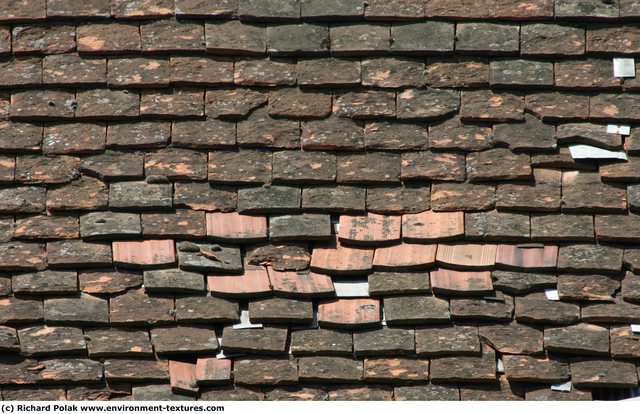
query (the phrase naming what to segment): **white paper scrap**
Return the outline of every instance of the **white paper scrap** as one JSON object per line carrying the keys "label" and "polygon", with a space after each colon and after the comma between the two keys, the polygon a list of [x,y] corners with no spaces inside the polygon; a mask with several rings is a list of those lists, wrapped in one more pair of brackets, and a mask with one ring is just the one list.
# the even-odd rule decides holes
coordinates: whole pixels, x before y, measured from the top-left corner
{"label": "white paper scrap", "polygon": [[556,391],[566,392],[570,392],[572,388],[572,383],[571,381],[567,381],[565,382],[551,385],[551,390]]}
{"label": "white paper scrap", "polygon": [[617,134],[624,135],[630,135],[631,126],[627,125],[618,125],[610,124],[608,125],[607,126],[607,133]]}
{"label": "white paper scrap", "polygon": [[627,154],[623,151],[613,151],[600,148],[588,145],[579,144],[569,146],[570,152],[573,159],[612,159],[627,160]]}
{"label": "white paper scrap", "polygon": [[635,78],[635,63],[634,58],[614,58],[613,61],[614,77],[622,77]]}
{"label": "white paper scrap", "polygon": [[640,324],[631,324],[631,328],[632,332],[636,333],[640,333]]}
{"label": "white paper scrap", "polygon": [[545,289],[545,294],[548,300],[554,301],[558,301],[560,300],[559,295],[557,289]]}

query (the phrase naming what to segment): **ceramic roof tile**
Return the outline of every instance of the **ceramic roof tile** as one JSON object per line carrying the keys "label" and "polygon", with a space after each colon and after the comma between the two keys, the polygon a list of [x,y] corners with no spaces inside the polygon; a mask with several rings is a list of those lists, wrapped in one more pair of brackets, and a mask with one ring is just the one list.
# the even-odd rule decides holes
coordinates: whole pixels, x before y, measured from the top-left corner
{"label": "ceramic roof tile", "polygon": [[344,215],[340,216],[338,239],[341,243],[347,244],[368,245],[372,244],[377,245],[391,243],[400,240],[401,228],[401,219],[397,216],[387,216],[369,213],[365,216],[350,216]]}
{"label": "ceramic roof tile", "polygon": [[[637,82],[632,77],[614,77],[611,58],[634,55],[639,30],[631,21],[640,11],[630,0],[613,3],[556,0],[446,1],[348,0],[344,1],[168,0],[36,0],[0,0],[0,233],[0,350],[0,381],[3,399],[224,400],[571,400],[608,398],[591,387],[635,387],[638,352],[629,324],[639,321],[635,220],[640,207],[635,127],[626,135],[623,126],[637,121]],[[573,159],[570,146],[584,144],[625,154],[626,160]],[[349,231],[354,218],[378,218],[392,227],[389,236]],[[357,298],[335,298],[337,286],[368,284]],[[570,377],[580,390],[552,392],[548,387]],[[494,347],[506,370],[497,374]],[[604,124],[623,125],[614,133],[606,133]],[[244,329],[247,319],[265,328]]]}

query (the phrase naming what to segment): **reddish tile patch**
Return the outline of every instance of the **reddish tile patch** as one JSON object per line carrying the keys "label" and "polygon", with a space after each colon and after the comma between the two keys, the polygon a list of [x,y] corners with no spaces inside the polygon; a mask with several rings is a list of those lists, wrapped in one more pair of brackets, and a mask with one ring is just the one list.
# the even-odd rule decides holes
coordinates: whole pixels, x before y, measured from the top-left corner
{"label": "reddish tile patch", "polygon": [[378,300],[370,299],[340,299],[334,301],[319,303],[319,309],[318,320],[321,325],[328,326],[342,327],[349,326],[375,326],[379,324],[381,320],[380,309],[380,304]]}
{"label": "reddish tile patch", "polygon": [[433,244],[426,245],[420,244],[410,244],[405,243],[387,247],[376,248],[373,263],[374,268],[379,269],[392,269],[415,268],[422,268],[431,266],[435,263],[436,255],[437,245]]}
{"label": "reddish tile patch", "polygon": [[211,275],[207,277],[208,286],[213,296],[246,297],[260,295],[271,292],[271,286],[266,268],[261,266],[245,266],[243,275]]}
{"label": "reddish tile patch", "polygon": [[126,265],[127,264],[142,266],[149,266],[169,264],[173,264],[176,260],[173,240],[147,240],[143,241],[113,241],[113,259],[115,263]]}
{"label": "reddish tile patch", "polygon": [[173,392],[183,394],[192,394],[194,395],[198,393],[198,387],[196,384],[196,364],[170,360],[169,363],[169,371],[171,388]]}
{"label": "reddish tile patch", "polygon": [[460,211],[458,212],[437,212],[431,210],[415,214],[406,214],[402,216],[402,236],[404,241],[411,242],[425,242],[437,240],[449,240],[464,236],[464,213]]}
{"label": "reddish tile patch", "polygon": [[489,244],[459,244],[455,245],[447,244],[439,244],[436,259],[438,263],[449,267],[458,268],[470,268],[477,269],[490,268],[494,266],[496,257],[497,245]]}
{"label": "reddish tile patch", "polygon": [[365,273],[371,270],[374,256],[374,250],[354,247],[348,247],[335,243],[320,245],[314,248],[311,260],[311,269],[322,273],[348,274],[349,273]]}
{"label": "reddish tile patch", "polygon": [[214,239],[231,241],[238,240],[245,242],[259,241],[267,238],[267,217],[242,215],[236,212],[214,212],[212,213],[207,213],[206,219],[207,229],[207,236]]}

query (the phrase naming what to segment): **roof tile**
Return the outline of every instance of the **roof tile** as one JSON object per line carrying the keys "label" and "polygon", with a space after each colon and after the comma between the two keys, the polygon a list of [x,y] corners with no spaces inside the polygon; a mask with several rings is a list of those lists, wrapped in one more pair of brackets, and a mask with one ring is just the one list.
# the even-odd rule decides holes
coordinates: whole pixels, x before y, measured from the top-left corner
{"label": "roof tile", "polygon": [[209,290],[216,296],[233,297],[247,297],[260,296],[266,293],[270,293],[272,289],[269,280],[268,274],[265,268],[256,266],[252,267],[246,267],[242,275],[212,275],[207,277]]}
{"label": "roof tile", "polygon": [[430,276],[432,288],[435,293],[441,293],[455,295],[477,295],[483,293],[489,293],[493,292],[493,286],[491,280],[491,273],[488,271],[457,271],[443,268],[430,271]]}
{"label": "roof tile", "polygon": [[454,24],[449,22],[435,21],[429,20],[425,22],[415,23],[394,23],[391,27],[391,31],[390,52],[420,54],[448,53],[453,51],[455,39],[454,33],[455,29]]}
{"label": "roof tile", "polygon": [[119,382],[123,381],[127,382],[166,381],[169,377],[167,362],[165,361],[146,359],[106,359],[104,363],[104,370],[105,378],[111,382]]}
{"label": "roof tile", "polygon": [[609,387],[636,387],[638,383],[638,376],[632,363],[625,361],[595,360],[570,362],[570,366],[572,377],[572,383],[577,387],[586,388]]}
{"label": "roof tile", "polygon": [[446,325],[438,326],[420,328],[416,330],[416,354],[426,356],[451,355],[477,355],[481,353],[481,347],[478,334],[478,330],[476,326]]}
{"label": "roof tile", "polygon": [[113,54],[137,52],[141,51],[141,43],[138,23],[121,23],[94,23],[79,25],[77,27],[77,45],[78,53],[109,54]]}
{"label": "roof tile", "polygon": [[82,329],[70,327],[52,327],[44,325],[23,328],[18,330],[18,334],[20,341],[20,350],[22,355],[30,357],[52,355],[81,354],[86,353],[86,347]]}
{"label": "roof tile", "polygon": [[298,368],[295,360],[287,359],[245,358],[234,360],[234,379],[236,384],[247,385],[265,385],[278,386],[296,384],[298,381]]}
{"label": "roof tile", "polygon": [[169,363],[169,369],[171,389],[175,394],[193,395],[198,396],[198,387],[196,384],[196,364],[185,362],[170,360]]}
{"label": "roof tile", "polygon": [[130,288],[140,286],[143,282],[143,278],[142,274],[129,271],[112,269],[101,269],[80,271],[78,275],[79,288],[81,292],[90,293],[117,293],[122,292]]}
{"label": "roof tile", "polygon": [[414,330],[410,329],[396,328],[380,328],[377,329],[353,333],[354,353],[358,357],[362,356],[383,355],[411,355],[415,354]]}
{"label": "roof tile", "polygon": [[256,300],[249,301],[249,312],[252,323],[301,323],[299,324],[311,323],[313,319],[313,303],[309,301],[280,298],[275,297],[266,299]]}
{"label": "roof tile", "polygon": [[402,325],[446,323],[450,321],[449,303],[445,300],[433,296],[419,295],[405,295],[403,296],[392,296],[384,298],[384,308],[386,321],[389,326]]}
{"label": "roof tile", "polygon": [[452,319],[456,321],[481,321],[502,322],[507,322],[512,319],[514,306],[512,297],[504,295],[504,299],[500,300],[488,300],[484,298],[472,298],[466,299],[460,298],[450,299],[450,306]]}
{"label": "roof tile", "polygon": [[151,341],[157,354],[187,354],[191,355],[215,352],[218,348],[218,343],[215,332],[212,328],[193,327],[178,326],[180,327],[153,328],[150,332]]}
{"label": "roof tile", "polygon": [[332,182],[336,180],[336,155],[329,153],[316,151],[312,152],[292,151],[278,151],[273,154],[273,181],[279,183],[317,183]]}
{"label": "roof tile", "polygon": [[480,55],[484,54],[491,55],[506,55],[518,53],[519,49],[519,25],[504,23],[500,23],[475,22],[473,23],[459,23],[456,28],[456,41],[455,50],[464,53]]}
{"label": "roof tile", "polygon": [[540,323],[556,325],[569,325],[580,321],[580,308],[577,304],[554,301],[550,301],[542,294],[531,294],[523,297],[516,297],[515,304],[515,318],[518,322],[529,323]]}
{"label": "roof tile", "polygon": [[131,329],[125,328],[121,329],[115,328],[87,328],[85,332],[87,343],[88,352],[90,357],[106,357],[115,356],[140,357],[153,356],[153,351],[148,331],[144,330]]}
{"label": "roof tile", "polygon": [[46,322],[57,324],[82,325],[101,325],[109,323],[109,306],[107,300],[89,294],[81,293],[73,297],[57,298],[49,298],[44,300],[44,318]]}
{"label": "roof tile", "polygon": [[387,270],[410,269],[429,267],[435,263],[437,245],[427,245],[402,243],[402,244],[386,247],[380,247],[376,249],[373,261],[373,267],[379,270],[383,269]]}
{"label": "roof tile", "polygon": [[163,19],[140,24],[141,47],[142,51],[151,52],[186,51],[204,51],[205,47],[205,34],[203,24],[197,23],[178,22],[176,19]]}
{"label": "roof tile", "polygon": [[195,380],[198,385],[205,385],[226,383],[231,381],[232,361],[227,359],[219,359],[210,357],[197,358],[195,370]]}
{"label": "roof tile", "polygon": [[315,92],[309,92],[305,90],[291,88],[289,89],[282,89],[269,92],[268,112],[269,116],[299,119],[312,119],[323,118],[327,116],[331,113],[331,107],[332,95],[323,91]]}
{"label": "roof tile", "polygon": [[319,313],[318,318],[320,326],[325,327],[348,328],[361,328],[379,326],[381,322],[380,305],[379,300],[375,299],[340,299],[327,302],[321,302],[319,305]]}
{"label": "roof tile", "polygon": [[503,360],[507,379],[511,381],[516,381],[557,384],[565,381],[569,379],[569,375],[568,364],[556,359],[548,358],[539,358],[523,355],[504,355]]}
{"label": "roof tile", "polygon": [[427,380],[429,376],[429,359],[387,358],[366,358],[364,362],[364,377],[367,382],[386,382],[401,383]]}
{"label": "roof tile", "polygon": [[482,356],[467,356],[445,357],[439,357],[431,359],[431,379],[434,383],[445,382],[467,382],[480,383],[493,382],[496,380],[495,359],[495,352],[489,346],[482,346]]}
{"label": "roof tile", "polygon": [[278,271],[269,266],[267,267],[269,278],[275,294],[286,297],[315,297],[332,296],[334,293],[334,288],[331,277],[312,272]]}
{"label": "roof tile", "polygon": [[174,302],[173,298],[146,295],[142,289],[131,289],[124,293],[115,296],[110,299],[109,308],[109,319],[112,324],[141,325],[148,325],[165,324],[174,321],[173,311],[174,307]]}
{"label": "roof tile", "polygon": [[113,259],[114,263],[127,267],[149,268],[157,266],[175,263],[175,253],[173,240],[147,240],[143,241],[113,241],[113,248],[114,255]]}
{"label": "roof tile", "polygon": [[11,279],[11,288],[14,293],[19,294],[51,295],[66,294],[74,294],[77,290],[77,277],[76,272],[57,271],[46,270],[42,272],[14,274]]}
{"label": "roof tile", "polygon": [[266,30],[267,42],[267,50],[270,55],[302,55],[323,54],[328,52],[329,44],[329,29],[326,25],[310,24],[305,23],[301,24],[290,24],[284,25],[268,26]]}
{"label": "roof tile", "polygon": [[236,302],[220,298],[209,296],[183,296],[176,298],[175,304],[176,314],[176,321],[179,323],[201,323],[205,324],[214,323],[234,323],[240,321],[240,315],[239,304]]}

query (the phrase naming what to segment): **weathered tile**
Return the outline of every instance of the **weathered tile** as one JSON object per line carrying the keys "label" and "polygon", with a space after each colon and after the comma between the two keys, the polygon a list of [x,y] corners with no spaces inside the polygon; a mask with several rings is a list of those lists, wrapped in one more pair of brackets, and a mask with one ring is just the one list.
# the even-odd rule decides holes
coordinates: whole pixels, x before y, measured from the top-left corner
{"label": "weathered tile", "polygon": [[18,298],[10,296],[0,299],[0,306],[3,311],[0,317],[0,323],[4,324],[25,323],[36,323],[44,321],[43,303],[42,300]]}
{"label": "weathered tile", "polygon": [[140,27],[141,49],[146,52],[205,51],[205,38],[204,25],[200,23],[178,21],[174,19],[164,19],[147,22],[141,22]]}
{"label": "weathered tile", "polygon": [[[300,147],[300,125],[299,121],[279,118],[273,118],[268,115],[266,109],[257,109],[250,114],[247,119],[237,123],[237,142],[239,146],[248,148],[253,147],[282,148],[287,148],[296,149]],[[232,123],[225,123],[231,126],[232,132],[236,133]]]}
{"label": "weathered tile", "polygon": [[594,223],[592,217],[583,215],[573,214],[563,214],[557,215],[531,215],[531,239],[534,241],[576,241],[578,242],[594,240]]}
{"label": "weathered tile", "polygon": [[411,87],[420,87],[424,85],[424,60],[412,58],[386,58],[382,57],[362,60],[362,82],[363,86],[384,87],[390,88]]}
{"label": "weathered tile", "polygon": [[494,134],[493,139],[497,142],[507,144],[510,150],[514,152],[544,152],[557,149],[556,130],[552,124],[544,123],[532,115],[526,114],[524,118],[525,122],[519,123],[507,123],[494,125],[493,132]]}
{"label": "weathered tile", "polygon": [[437,357],[431,360],[430,374],[432,382],[436,383],[445,382],[459,382],[476,383],[495,382],[496,378],[495,361],[495,353],[489,346],[482,346],[482,356]]}
{"label": "weathered tile", "polygon": [[11,282],[11,288],[14,293],[21,294],[49,295],[66,294],[74,294],[77,290],[77,277],[76,272],[56,271],[46,270],[42,272],[32,273],[24,273],[13,275]]}
{"label": "weathered tile", "polygon": [[294,270],[298,271],[307,269],[309,267],[311,256],[308,250],[308,245],[304,243],[281,243],[277,244],[264,244],[255,246],[248,249],[246,256],[247,263],[254,265],[265,266],[269,266],[278,271]]}
{"label": "weathered tile", "polygon": [[131,382],[160,381],[166,381],[169,377],[167,361],[163,361],[148,359],[117,359],[106,359],[104,363],[105,377],[109,382]]}
{"label": "weathered tile", "polygon": [[165,269],[161,270],[150,270],[144,272],[144,290],[150,292],[179,292],[183,293],[198,292],[204,291],[205,287],[203,275],[199,273],[189,272],[177,269]]}
{"label": "weathered tile", "polygon": [[29,327],[18,330],[18,334],[20,341],[20,350],[22,355],[30,357],[52,355],[82,354],[86,352],[86,347],[82,329],[71,327],[52,327],[44,325]]}
{"label": "weathered tile", "polygon": [[401,294],[422,293],[430,291],[430,281],[427,273],[401,272],[374,272],[368,276],[369,292],[370,296],[383,296],[395,294]]}
{"label": "weathered tile", "polygon": [[555,72],[555,81],[556,87],[566,89],[577,89],[581,90],[588,89],[601,90],[606,88],[611,89],[618,89],[621,85],[620,79],[613,77],[613,74],[610,61],[603,59],[588,59],[584,60],[557,61],[554,66]]}
{"label": "weathered tile", "polygon": [[558,280],[557,288],[561,300],[594,301],[611,301],[615,292],[620,289],[620,281],[611,277],[603,275],[559,275]]}
{"label": "weathered tile", "polygon": [[451,355],[477,355],[481,353],[481,348],[477,326],[443,325],[416,329],[416,354],[426,356]]}
{"label": "weathered tile", "polygon": [[275,355],[286,353],[286,345],[288,337],[288,327],[268,327],[252,329],[235,329],[228,326],[224,328],[222,336],[222,347],[223,351],[230,353],[270,354]]}
{"label": "weathered tile", "polygon": [[[564,171],[562,178],[563,211],[570,212],[621,213],[626,212],[627,196],[623,188],[614,184],[608,184],[602,183],[599,174],[595,173],[575,171]],[[586,199],[583,195],[588,193],[593,196]]]}
{"label": "weathered tile", "polygon": [[318,240],[326,240],[331,238],[331,224],[329,215],[324,214],[302,213],[304,214],[284,215],[278,215],[269,217],[269,238],[274,241]]}
{"label": "weathered tile", "polygon": [[157,354],[191,354],[189,355],[215,352],[218,348],[218,343],[215,332],[212,328],[193,327],[179,326],[180,327],[153,328],[150,332],[151,341]]}
{"label": "weathered tile", "polygon": [[166,118],[189,117],[200,117],[205,115],[204,108],[204,93],[201,89],[187,88],[173,88],[171,89],[146,89],[141,92],[140,107],[140,115]]}
{"label": "weathered tile", "polygon": [[346,87],[359,85],[361,81],[361,74],[360,59],[354,59],[322,58],[308,59],[299,58],[297,67],[298,75],[298,85],[308,87]]}
{"label": "weathered tile", "polygon": [[434,211],[472,211],[479,210],[479,211],[492,209],[495,203],[494,197],[496,190],[494,185],[481,184],[459,183],[454,184],[446,183],[439,183],[433,185],[431,197],[431,206]]}
{"label": "weathered tile", "polygon": [[391,26],[390,51],[398,53],[425,54],[446,53],[453,51],[455,38],[454,34],[455,28],[451,22],[435,21],[428,21],[417,23],[395,23]]}
{"label": "weathered tile", "polygon": [[514,154],[510,150],[498,148],[479,152],[471,153],[466,156],[466,174],[469,182],[494,181],[498,181],[525,180],[531,177],[532,171],[530,164],[530,156],[523,154]]}
{"label": "weathered tile", "polygon": [[170,71],[169,60],[166,58],[149,58],[128,57],[124,58],[113,58],[108,60],[107,67],[107,86],[112,87],[168,87],[170,82]]}
{"label": "weathered tile", "polygon": [[534,291],[540,291],[546,288],[551,288],[556,286],[557,280],[555,274],[533,273],[518,271],[508,271],[496,270],[491,273],[494,288],[506,292],[517,294],[526,293]]}
{"label": "weathered tile", "polygon": [[482,325],[479,328],[479,334],[481,339],[497,351],[503,354],[540,354],[544,352],[543,343],[543,333],[541,329],[536,328],[512,322],[508,324]]}
{"label": "weathered tile", "polygon": [[638,383],[638,376],[633,363],[622,361],[598,360],[587,360],[583,361],[570,362],[570,368],[572,376],[572,383],[577,387],[585,388],[612,387],[618,388],[631,387],[636,387]]}
{"label": "weathered tile", "polygon": [[517,213],[510,213],[494,210],[489,212],[467,213],[464,216],[464,232],[468,240],[475,239],[487,241],[526,241],[530,239],[531,233],[530,228],[529,215]]}
{"label": "weathered tile", "polygon": [[426,381],[429,377],[429,359],[389,358],[366,358],[364,362],[364,377],[367,382],[381,382],[408,383],[418,381]]}
{"label": "weathered tile", "polygon": [[212,17],[216,16],[221,17],[229,17],[237,12],[238,4],[238,0],[216,0],[203,3],[198,0],[175,0],[175,12],[176,16],[195,17]]}
{"label": "weathered tile", "polygon": [[490,65],[491,87],[518,88],[524,88],[547,87],[554,85],[554,68],[553,63],[543,61],[519,59],[492,60]]}
{"label": "weathered tile", "polygon": [[432,120],[442,118],[455,113],[460,109],[460,96],[457,91],[441,89],[429,89],[425,90],[411,89],[406,89],[397,94],[396,103],[396,115],[398,119],[411,120]]}
{"label": "weathered tile", "polygon": [[385,185],[375,185],[367,187],[366,205],[369,212],[380,214],[392,214],[417,213],[425,211],[430,208],[430,199],[431,193],[429,183],[416,182],[414,183],[408,183],[401,186]]}
{"label": "weathered tile", "polygon": [[294,88],[287,88],[269,92],[268,107],[267,111],[270,116],[297,119],[308,119],[323,118],[327,116],[331,113],[331,106],[332,98],[331,94],[323,92],[311,92]]}
{"label": "weathered tile", "polygon": [[[626,272],[624,279],[621,282],[621,291],[623,299],[629,302],[640,302],[640,278],[635,274],[631,272]],[[625,257],[628,257],[626,253],[625,252]],[[624,260],[627,261],[627,259]]]}
{"label": "weathered tile", "polygon": [[78,219],[73,216],[48,216],[40,215],[19,219],[15,221],[14,236],[15,239],[48,239],[75,238],[79,236],[79,232]]}
{"label": "weathered tile", "polygon": [[150,0],[143,1],[131,0],[113,0],[111,10],[113,16],[119,19],[147,19],[173,15],[173,2],[166,0]]}
{"label": "weathered tile", "polygon": [[575,304],[557,301],[550,301],[541,293],[535,293],[523,297],[517,296],[515,302],[515,318],[518,322],[525,323],[542,323],[556,325],[568,325],[576,323],[580,320],[580,307]]}
{"label": "weathered tile", "polygon": [[172,187],[169,182],[161,179],[156,180],[152,180],[148,178],[147,181],[140,181],[118,182],[111,183],[109,187],[109,206],[115,210],[131,209],[136,210],[154,210],[170,208],[172,205]]}
{"label": "weathered tile", "polygon": [[87,293],[117,293],[122,292],[130,288],[140,286],[143,282],[143,278],[142,274],[124,270],[108,269],[98,269],[94,270],[80,271],[78,275],[78,283],[80,291]]}
{"label": "weathered tile", "polygon": [[396,105],[395,101],[396,97],[396,93],[379,90],[371,90],[357,91],[348,91],[337,93],[333,100],[333,114],[340,117],[345,117],[355,119],[372,119],[392,117],[396,115]]}
{"label": "weathered tile", "polygon": [[640,309],[636,304],[628,303],[616,298],[616,302],[612,303],[602,302],[583,305],[581,312],[582,320],[586,322],[607,323],[635,323],[640,316]]}
{"label": "weathered tile", "polygon": [[20,345],[16,328],[6,327],[2,326],[4,327],[0,327],[0,350],[3,352],[13,353],[14,352],[20,352]]}
{"label": "weathered tile", "polygon": [[520,50],[522,56],[571,56],[584,54],[585,50],[585,28],[547,23],[526,23],[521,26]]}
{"label": "weathered tile", "polygon": [[544,388],[533,390],[529,389],[526,393],[526,400],[529,401],[592,401],[592,393],[587,391],[580,391],[575,389],[570,392],[560,392],[552,390],[549,386]]}
{"label": "weathered tile", "polygon": [[558,270],[572,273],[597,272],[607,274],[614,274],[620,271],[622,264],[622,259],[623,251],[614,247],[579,244],[560,246],[558,256]]}
{"label": "weathered tile", "polygon": [[297,365],[294,360],[288,359],[270,359],[262,358],[248,359],[234,360],[234,381],[236,384],[249,385],[264,385],[279,386],[296,384],[298,381],[298,374]]}
{"label": "weathered tile", "polygon": [[466,57],[457,56],[449,58],[427,58],[426,63],[426,84],[432,87],[455,87],[459,88],[478,87],[485,87],[489,85],[490,73],[489,63],[486,58]]}
{"label": "weathered tile", "polygon": [[504,355],[503,360],[507,380],[516,381],[557,384],[565,381],[569,379],[568,364],[559,360],[548,358],[539,358],[523,355]]}
{"label": "weathered tile", "polygon": [[241,260],[239,248],[233,247],[222,246],[215,244],[184,242],[180,242],[177,247],[178,255],[178,261],[180,269],[192,271],[198,271],[218,273],[230,273],[234,274],[241,273],[243,268]]}
{"label": "weathered tile", "polygon": [[297,298],[324,297],[330,297],[334,295],[334,288],[332,280],[330,276],[312,272],[300,271],[296,272],[292,271],[278,271],[269,266],[267,268],[270,284],[272,285],[274,293],[279,296]]}
{"label": "weathered tile", "polygon": [[152,400],[175,401],[191,401],[195,400],[195,397],[177,394],[173,393],[170,384],[160,384],[158,385],[148,385],[132,386],[130,399],[134,401],[148,401]]}
{"label": "weathered tile", "polygon": [[235,20],[226,21],[222,21],[209,23],[205,24],[206,40],[206,49],[208,53],[223,54],[263,54],[266,50],[266,31],[264,26],[258,25],[245,24]]}
{"label": "weathered tile", "polygon": [[110,212],[94,212],[80,216],[80,236],[85,240],[94,240],[120,238],[134,238],[141,235],[140,217],[138,214]]}
{"label": "weathered tile", "polygon": [[514,306],[512,297],[504,295],[504,299],[500,300],[489,300],[482,298],[473,298],[465,299],[451,298],[450,301],[451,316],[454,321],[480,321],[507,322],[512,319]]}
{"label": "weathered tile", "polygon": [[179,323],[231,323],[240,321],[240,313],[238,303],[224,299],[210,296],[183,296],[176,298],[176,321]]}
{"label": "weathered tile", "polygon": [[120,149],[155,148],[167,145],[171,136],[171,124],[164,122],[137,122],[133,123],[109,123],[107,131],[107,138],[106,143],[108,148]]}
{"label": "weathered tile", "polygon": [[0,149],[4,152],[12,153],[17,151],[22,152],[28,152],[39,151],[41,147],[43,134],[43,126],[27,123],[16,123],[8,121],[0,121]]}
{"label": "weathered tile", "polygon": [[381,54],[388,51],[390,47],[390,26],[387,24],[351,24],[347,25],[335,25],[330,28],[331,48],[331,52],[333,56],[346,55],[362,55]]}
{"label": "weathered tile", "polygon": [[460,385],[460,399],[463,401],[523,401],[523,388],[515,383],[512,383],[499,376],[498,381],[490,384]]}
{"label": "weathered tile", "polygon": [[197,86],[216,86],[229,84],[233,83],[233,61],[229,58],[193,56],[172,56],[170,59],[170,80],[172,85]]}
{"label": "weathered tile", "polygon": [[148,331],[144,330],[109,328],[87,328],[85,332],[87,347],[89,356],[93,358],[100,357],[118,356],[139,357],[152,356],[153,352]]}
{"label": "weathered tile", "polygon": [[301,323],[299,324],[311,323],[313,319],[313,302],[301,300],[280,298],[267,298],[269,299],[253,300],[249,302],[249,308],[250,318],[252,323]]}
{"label": "weathered tile", "polygon": [[355,383],[362,382],[363,376],[363,362],[354,359],[341,357],[303,357],[299,359],[299,374],[300,380],[305,382],[326,383]]}
{"label": "weathered tile", "polygon": [[493,292],[493,287],[491,279],[491,273],[488,271],[459,271],[448,269],[441,268],[430,271],[430,277],[432,289],[435,293],[440,293],[454,295],[476,295]]}
{"label": "weathered tile", "polygon": [[205,97],[205,109],[207,117],[226,119],[236,119],[246,117],[252,110],[265,104],[268,99],[268,95],[260,91],[243,88],[237,88],[235,89],[219,89],[207,90]]}
{"label": "weathered tile", "polygon": [[481,90],[477,91],[461,91],[461,100],[460,119],[464,122],[520,122],[524,120],[525,101],[523,94],[516,92],[499,92],[495,93],[488,90]]}
{"label": "weathered tile", "polygon": [[405,242],[427,242],[441,240],[450,240],[458,238],[464,235],[465,231],[464,216],[462,212],[444,212],[427,211],[417,214],[406,214],[402,216],[402,237]]}
{"label": "weathered tile", "polygon": [[610,327],[610,351],[613,358],[637,358],[640,353],[640,341],[638,341],[638,335],[632,331],[630,326],[625,326],[619,325]]}
{"label": "weathered tile", "polygon": [[395,401],[458,401],[460,398],[458,386],[429,384],[430,385],[402,386],[394,387],[394,395]]}
{"label": "weathered tile", "polygon": [[525,110],[543,121],[562,121],[560,122],[586,120],[590,115],[589,103],[590,99],[588,95],[574,93],[558,92],[539,92],[535,93],[527,94],[525,100]]}
{"label": "weathered tile", "polygon": [[336,180],[336,156],[330,153],[317,151],[310,152],[294,151],[278,151],[273,154],[273,169],[272,174],[274,182],[279,183],[301,184],[306,183],[329,183]]}
{"label": "weathered tile", "polygon": [[111,297],[109,307],[109,319],[112,325],[152,325],[172,323],[174,320],[174,302],[173,298],[146,295],[142,289],[131,289],[124,293]]}
{"label": "weathered tile", "polygon": [[303,55],[324,54],[328,52],[329,46],[329,28],[325,25],[303,23],[299,24],[268,26],[266,30],[267,44],[267,52],[272,55]]}
{"label": "weathered tile", "polygon": [[397,216],[387,216],[369,213],[364,216],[350,216],[344,215],[340,216],[338,240],[343,243],[348,244],[358,244],[362,245],[373,244],[385,244],[400,240],[401,224],[401,219]]}
{"label": "weathered tile", "polygon": [[[466,177],[465,163],[465,159],[462,154],[441,152],[423,151],[417,152],[406,152],[402,154],[401,165],[401,173],[400,177],[402,181],[417,180],[459,181],[464,181]],[[437,147],[440,145],[447,145],[442,141],[438,141]]]}
{"label": "weathered tile", "polygon": [[414,338],[415,334],[414,330],[410,329],[396,328],[380,328],[378,329],[353,333],[353,349],[356,356],[395,355],[413,355],[416,351],[416,347]]}
{"label": "weathered tile", "polygon": [[238,191],[238,202],[237,211],[241,213],[248,214],[281,213],[292,212],[297,211],[300,207],[301,190],[299,187],[281,186],[271,186],[267,184],[261,187],[243,188]]}
{"label": "weathered tile", "polygon": [[204,212],[188,210],[189,209],[179,209],[168,213],[144,213],[141,215],[142,233],[145,237],[170,237],[193,238],[202,238],[206,235],[205,216]]}
{"label": "weathered tile", "polygon": [[461,23],[456,26],[456,51],[463,53],[495,55],[500,55],[517,54],[519,50],[519,26],[512,24],[500,24],[494,23],[481,22],[477,23]]}
{"label": "weathered tile", "polygon": [[23,25],[14,26],[12,33],[12,49],[15,54],[24,53],[59,54],[60,53],[72,52],[76,50],[75,28],[73,25],[61,24],[35,24],[22,26]]}
{"label": "weathered tile", "polygon": [[434,296],[418,295],[405,295],[403,296],[393,296],[384,298],[384,302],[385,320],[389,326],[402,325],[448,323],[450,319],[449,305],[447,301]]}
{"label": "weathered tile", "polygon": [[56,241],[47,243],[47,250],[48,262],[51,267],[99,267],[110,266],[112,262],[112,256],[111,245],[100,243],[86,243],[76,239]]}
{"label": "weathered tile", "polygon": [[586,32],[586,48],[587,52],[596,53],[613,53],[626,54],[637,53],[640,42],[640,31],[637,27],[629,25],[617,25],[599,24],[589,26]]}
{"label": "weathered tile", "polygon": [[366,195],[366,189],[361,187],[341,185],[335,185],[333,186],[321,186],[313,187],[305,186],[302,191],[302,208],[307,211],[329,212],[336,213],[360,213],[365,211]]}
{"label": "weathered tile", "polygon": [[293,355],[298,356],[321,354],[326,355],[345,355],[349,356],[353,354],[353,343],[352,336],[350,332],[339,331],[326,329],[320,329],[316,330],[296,330],[291,332],[291,351]]}
{"label": "weathered tile", "polygon": [[597,355],[609,355],[609,330],[605,327],[588,324],[578,324],[572,326],[557,328],[546,328],[544,335],[545,349],[554,352],[566,354]]}
{"label": "weathered tile", "polygon": [[82,325],[101,325],[109,323],[109,308],[107,300],[88,294],[82,293],[74,297],[46,299],[44,301],[44,317],[46,322],[57,324]]}
{"label": "weathered tile", "polygon": [[364,148],[372,150],[403,150],[426,149],[428,146],[427,129],[422,125],[386,122],[367,122],[364,129]]}

